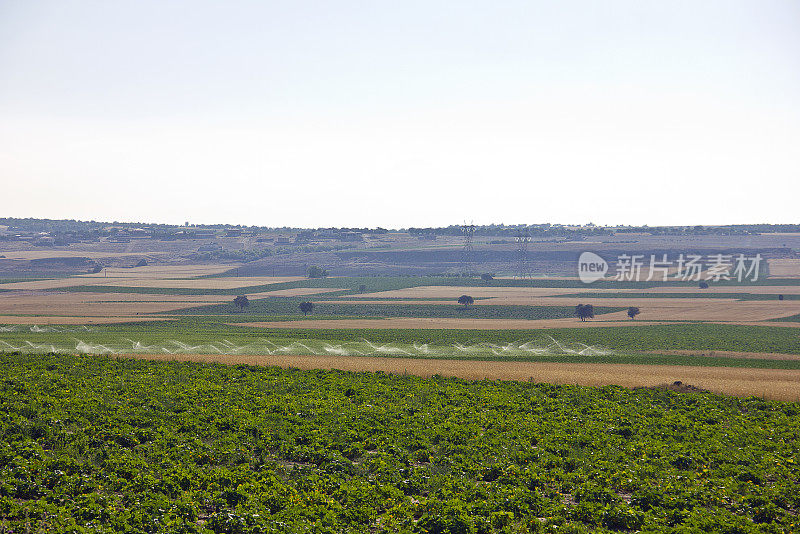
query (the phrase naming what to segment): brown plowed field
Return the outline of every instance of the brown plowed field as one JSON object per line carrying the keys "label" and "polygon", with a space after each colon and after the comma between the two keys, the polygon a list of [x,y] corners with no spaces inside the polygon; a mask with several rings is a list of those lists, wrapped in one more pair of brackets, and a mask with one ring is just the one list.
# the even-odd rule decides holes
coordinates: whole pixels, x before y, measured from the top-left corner
{"label": "brown plowed field", "polygon": [[[0,293],[0,314],[52,315],[97,316],[132,315],[150,313],[165,313],[191,307],[233,302],[234,295],[191,295],[169,294],[105,293],[53,291],[19,290]],[[341,291],[334,288],[294,288],[288,289],[246,294],[250,300],[274,296],[300,296],[328,292]]]}
{"label": "brown plowed field", "polygon": [[0,324],[29,325],[74,325],[105,324],[147,321],[160,321],[171,320],[173,317],[137,316],[118,316],[100,317],[84,316],[80,317],[66,316],[7,316],[0,315]]}
{"label": "brown plowed field", "polygon": [[16,260],[36,260],[52,258],[63,258],[84,257],[92,259],[97,259],[138,256],[168,256],[167,252],[108,252],[92,250],[24,250],[12,251],[3,251],[2,253],[6,258]]}
{"label": "brown plowed field", "polygon": [[238,277],[232,278],[176,279],[119,279],[113,280],[109,278],[107,283],[102,285],[128,287],[151,288],[201,289],[234,289],[243,287],[264,285],[301,280],[304,278],[294,277]]}
{"label": "brown plowed field", "polygon": [[105,285],[110,279],[74,277],[65,278],[7,283],[0,284],[0,289],[9,290],[40,290],[57,289],[76,286],[99,285]]}
{"label": "brown plowed field", "polygon": [[625,289],[613,291],[609,290],[604,290],[609,292],[632,293],[650,293],[665,294],[676,293],[681,294],[686,293],[702,295],[707,293],[722,294],[736,293],[749,294],[790,294],[795,295],[800,294],[800,285],[752,285],[730,286],[711,286],[703,290],[695,287],[656,287],[641,289]]}
{"label": "brown plowed field", "polygon": [[[0,284],[0,289],[15,290],[37,290],[56,289],[75,286],[97,285],[121,287],[199,289],[230,289],[295,281],[304,279],[297,277],[246,277],[189,279],[185,277],[192,271],[171,271],[160,273],[155,271],[139,272],[131,268],[128,272],[116,272],[110,273],[106,276],[102,274],[44,280],[15,282]],[[205,271],[199,271],[194,275],[211,274]]]}
{"label": "brown plowed field", "polygon": [[184,279],[217,274],[232,270],[241,264],[227,264],[223,265],[213,264],[188,264],[186,265],[150,265],[132,268],[107,268],[99,273],[81,275],[80,278],[124,278],[147,279]]}
{"label": "brown plowed field", "polygon": [[361,297],[388,298],[451,298],[455,300],[460,296],[465,294],[475,297],[529,297],[552,296],[567,294],[573,294],[585,290],[581,288],[552,288],[530,287],[483,287],[449,286],[420,286],[403,289],[384,291],[359,295]]}
{"label": "brown plowed field", "polygon": [[769,259],[768,261],[770,277],[785,278],[796,278],[800,277],[800,259]]}
{"label": "brown plowed field", "polygon": [[[113,316],[168,312],[201,305],[216,304],[215,297],[207,298],[203,296],[147,295],[88,293],[14,293],[0,293],[0,314],[49,315],[68,315],[76,318],[98,316]],[[225,296],[227,301],[232,302],[233,297]]]}
{"label": "brown plowed field", "polygon": [[[312,295],[333,292],[344,291],[344,289],[338,288],[305,288],[302,287],[298,288],[293,288],[269,291],[253,294],[254,295],[268,297],[266,296],[286,297]],[[246,293],[249,298],[252,294]]]}

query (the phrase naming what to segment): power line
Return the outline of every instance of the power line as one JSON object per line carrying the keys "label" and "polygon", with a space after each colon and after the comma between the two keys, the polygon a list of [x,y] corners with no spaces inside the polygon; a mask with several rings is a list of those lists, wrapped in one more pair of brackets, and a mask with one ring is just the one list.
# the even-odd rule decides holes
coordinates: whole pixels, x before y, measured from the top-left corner
{"label": "power line", "polygon": [[522,279],[531,278],[528,265],[528,246],[530,242],[530,234],[528,229],[526,226],[524,230],[520,230],[516,238],[517,246],[517,259],[518,261],[516,277]]}
{"label": "power line", "polygon": [[464,240],[462,249],[461,270],[462,276],[464,275],[468,276],[472,274],[473,250],[473,239],[476,226],[470,222],[469,226],[466,221],[462,227],[462,232]]}

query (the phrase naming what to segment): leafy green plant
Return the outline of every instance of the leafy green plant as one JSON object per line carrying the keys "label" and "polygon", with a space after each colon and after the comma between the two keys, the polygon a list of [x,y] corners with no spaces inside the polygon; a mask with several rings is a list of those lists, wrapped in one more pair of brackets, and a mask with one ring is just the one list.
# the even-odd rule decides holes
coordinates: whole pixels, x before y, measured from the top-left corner
{"label": "leafy green plant", "polygon": [[10,531],[199,532],[391,531],[396,532],[571,532],[612,531],[797,532],[800,425],[800,405],[698,393],[584,387],[324,371],[123,360],[97,356],[0,354],[0,525]]}

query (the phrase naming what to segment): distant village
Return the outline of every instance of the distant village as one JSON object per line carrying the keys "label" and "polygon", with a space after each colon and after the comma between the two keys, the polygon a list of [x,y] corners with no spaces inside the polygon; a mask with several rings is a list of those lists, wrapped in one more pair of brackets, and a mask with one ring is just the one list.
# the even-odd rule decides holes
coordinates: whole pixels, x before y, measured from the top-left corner
{"label": "distant village", "polygon": [[[135,240],[153,240],[164,241],[187,240],[214,240],[220,238],[253,238],[256,243],[291,246],[309,243],[313,241],[337,241],[355,243],[363,241],[365,235],[376,235],[389,233],[386,229],[362,230],[340,229],[335,228],[314,230],[289,228],[278,229],[257,227],[227,226],[191,226],[187,223],[183,226],[147,225],[118,223],[108,224],[90,222],[60,221],[51,221],[31,219],[0,219],[0,241],[11,242],[22,242],[39,247],[62,246],[78,243],[129,243]],[[201,245],[198,252],[209,252],[217,250],[221,247],[214,243]]]}
{"label": "distant village", "polygon": [[[286,227],[278,228],[232,225],[191,225],[187,222],[183,226],[133,223],[107,223],[92,221],[0,218],[0,241],[9,242],[16,241],[39,247],[66,246],[75,243],[129,243],[134,240],[174,241],[179,240],[214,240],[220,238],[251,238],[257,243],[279,246],[303,245],[316,242],[360,243],[367,237],[387,234],[391,231],[383,228],[330,228],[308,229]],[[474,235],[514,238],[523,232],[530,237],[558,237],[580,239],[590,236],[622,234],[641,235],[758,235],[764,233],[800,233],[800,225],[770,225],[766,224],[719,226],[679,226],[659,227],[637,226],[599,226],[589,223],[584,225],[543,224],[521,225],[509,225],[499,224],[474,226]],[[410,228],[390,232],[406,233],[421,240],[434,240],[441,236],[460,236],[463,232],[463,225],[451,225],[446,227]],[[198,252],[212,252],[221,248],[218,244],[208,243],[198,246]]]}

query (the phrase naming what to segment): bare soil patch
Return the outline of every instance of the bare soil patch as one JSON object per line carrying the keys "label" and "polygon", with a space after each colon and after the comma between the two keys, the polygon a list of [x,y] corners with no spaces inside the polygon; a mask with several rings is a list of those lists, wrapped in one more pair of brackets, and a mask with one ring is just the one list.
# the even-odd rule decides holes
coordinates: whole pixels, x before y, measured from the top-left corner
{"label": "bare soil patch", "polygon": [[66,278],[5,283],[0,285],[0,289],[13,290],[36,290],[57,289],[76,286],[104,285],[104,280],[95,278],[71,277]]}
{"label": "bare soil patch", "polygon": [[719,286],[712,285],[705,289],[700,289],[696,287],[655,287],[643,289],[631,289],[619,290],[619,292],[642,293],[672,294],[695,293],[699,295],[711,293],[712,294],[727,294],[731,293],[750,294],[782,294],[793,295],[800,294],[800,285],[796,286],[792,285],[751,285],[729,286]]}
{"label": "bare soil patch", "polygon": [[530,297],[551,296],[567,294],[573,294],[582,290],[578,288],[551,288],[529,287],[472,287],[450,286],[420,286],[416,287],[363,294],[362,297],[385,298],[450,298],[454,300],[465,294],[475,297]]}
{"label": "bare soil patch", "polygon": [[800,277],[800,259],[769,259],[768,262],[770,277],[787,278],[796,278]]}
{"label": "bare soil patch", "polygon": [[219,274],[230,270],[240,265],[238,264],[187,264],[185,265],[149,265],[140,267],[128,268],[106,268],[100,273],[81,275],[80,278],[120,278],[151,279],[182,279]]}
{"label": "bare soil patch", "polygon": [[[233,303],[233,295],[196,295],[117,293],[13,291],[7,293],[0,293],[0,314],[51,315],[98,316],[131,315],[151,313],[164,313],[203,305]],[[251,300],[275,296],[289,296],[311,294],[318,292],[339,291],[331,288],[298,288],[299,290],[292,289],[247,294]]]}
{"label": "bare soil patch", "polygon": [[173,317],[137,316],[95,317],[86,316],[82,317],[72,316],[18,316],[0,315],[0,324],[29,325],[75,325],[106,324],[130,322],[151,321],[160,321],[171,320]]}
{"label": "bare soil patch", "polygon": [[334,292],[343,291],[346,289],[338,288],[304,288],[294,288],[270,291],[259,293],[255,295],[261,296],[265,296],[287,297],[311,295]]}
{"label": "bare soil patch", "polygon": [[146,266],[128,269],[116,268],[105,269],[99,273],[79,275],[74,277],[0,284],[0,288],[12,290],[35,290],[56,289],[75,286],[98,285],[125,287],[216,289],[231,289],[241,287],[261,285],[300,280],[302,277],[250,277],[206,278],[194,279],[197,277],[221,273],[236,267],[229,265],[174,265],[172,266]]}
{"label": "bare soil patch", "polygon": [[[219,303],[218,296],[207,298],[202,296],[158,295],[140,295],[105,293],[36,293],[14,292],[12,293],[0,293],[0,314],[91,316],[111,316],[169,312],[196,306]],[[228,300],[232,301],[232,297],[224,296]]]}
{"label": "bare soil patch", "polygon": [[235,289],[245,287],[265,285],[302,280],[302,277],[235,277],[233,278],[178,279],[155,278],[151,279],[115,279],[107,278],[107,282],[102,285],[125,287],[180,289]]}
{"label": "bare soil patch", "polygon": [[45,250],[13,250],[0,252],[8,259],[19,260],[36,260],[54,258],[65,258],[84,257],[92,259],[98,259],[135,256],[139,257],[144,256],[154,256],[165,255],[168,253],[160,252],[120,252],[108,251],[86,250]]}
{"label": "bare soil patch", "polygon": [[[322,304],[349,304],[390,305],[394,304],[409,305],[451,306],[463,307],[463,305],[458,303],[455,298],[451,301],[431,300],[408,300],[404,299],[380,300],[363,299],[363,300],[341,299],[337,300],[314,300],[315,303]],[[484,301],[475,301],[472,306],[481,304]]]}

